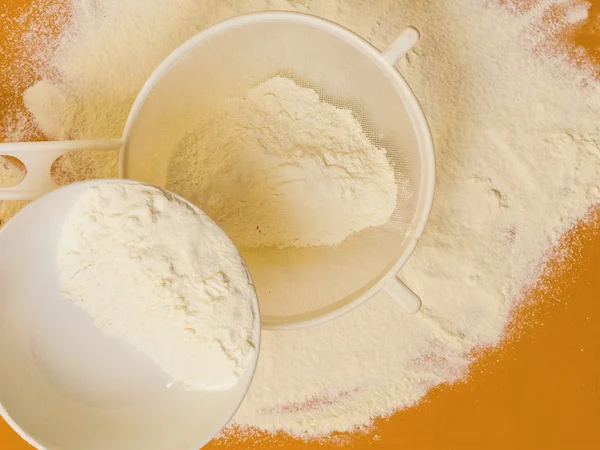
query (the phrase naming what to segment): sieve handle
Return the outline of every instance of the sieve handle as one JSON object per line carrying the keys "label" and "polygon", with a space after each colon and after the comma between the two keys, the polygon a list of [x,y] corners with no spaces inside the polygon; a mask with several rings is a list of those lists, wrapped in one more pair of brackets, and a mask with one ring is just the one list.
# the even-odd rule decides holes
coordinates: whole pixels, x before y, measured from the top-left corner
{"label": "sieve handle", "polygon": [[403,30],[401,33],[393,42],[382,54],[384,60],[392,66],[394,66],[418,43],[420,36],[419,31],[411,26]]}
{"label": "sieve handle", "polygon": [[76,150],[113,150],[121,147],[124,142],[120,139],[107,139],[103,140],[81,140],[11,143],[0,143],[0,156],[10,156],[18,159],[25,165],[27,172],[23,180],[15,186],[0,189],[0,200],[32,200],[58,187],[51,175],[51,167],[55,160],[65,153]]}
{"label": "sieve handle", "polygon": [[422,304],[421,299],[407,286],[396,276],[394,276],[386,281],[382,289],[403,308],[407,312],[411,314],[417,313],[420,309]]}

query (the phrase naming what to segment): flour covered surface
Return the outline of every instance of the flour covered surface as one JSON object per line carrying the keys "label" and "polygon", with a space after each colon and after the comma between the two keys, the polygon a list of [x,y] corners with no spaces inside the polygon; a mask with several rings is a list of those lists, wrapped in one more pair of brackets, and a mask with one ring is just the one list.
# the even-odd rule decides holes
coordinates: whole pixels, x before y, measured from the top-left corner
{"label": "flour covered surface", "polygon": [[[420,42],[398,65],[420,103],[431,127],[436,151],[436,197],[426,230],[402,273],[402,279],[422,297],[424,308],[416,315],[406,315],[383,293],[340,319],[302,330],[262,332],[261,357],[250,391],[234,419],[230,439],[241,448],[254,448],[264,443],[264,434],[238,444],[240,430],[291,434],[295,437],[314,439],[340,432],[362,430],[377,419],[417,404],[431,387],[463,379],[479,350],[501,343],[512,309],[536,281],[561,236],[600,201],[597,170],[600,156],[600,90],[597,78],[563,60],[566,50],[556,39],[598,13],[583,0],[535,0],[441,0],[437,1],[291,0],[156,0],[149,9],[147,0],[71,0],[68,14],[43,10],[56,24],[65,17],[73,18],[57,42],[44,42],[38,47],[45,63],[35,74],[59,87],[68,96],[66,115],[63,101],[46,105],[47,96],[32,95],[27,104],[40,127],[59,116],[59,127],[50,138],[90,139],[119,137],[137,94],[152,71],[178,45],[209,26],[239,14],[275,9],[297,11],[327,18],[355,32],[383,51],[409,24],[421,32]],[[65,179],[117,176],[118,152],[90,152],[81,156],[72,151],[64,156]],[[13,114],[6,118],[10,140],[22,140],[20,130],[31,124],[27,115]],[[49,27],[40,26],[24,35],[28,44],[17,49],[24,56],[34,37],[43,38]],[[13,210],[0,201],[0,219],[7,220]],[[23,69],[31,70],[32,58],[23,57]],[[532,5],[521,11],[516,4]],[[123,42],[140,43],[123,47]]]}
{"label": "flour covered surface", "polygon": [[224,229],[240,247],[253,248],[265,246],[278,248],[337,245],[350,235],[369,227],[384,225],[390,218],[396,206],[397,189],[393,169],[387,159],[385,150],[372,144],[351,112],[321,101],[316,92],[299,86],[290,79],[275,76],[251,90],[245,98],[229,98],[224,108],[213,115],[202,119],[193,130],[177,144],[169,167],[167,187],[198,205]]}
{"label": "flour covered surface", "polygon": [[253,305],[256,300],[253,286],[242,260],[233,244],[222,230],[204,214],[171,195],[151,186],[127,182],[99,183],[87,189],[77,200],[64,225],[57,249],[60,288],[64,297],[91,315],[95,324],[109,336],[124,339],[155,362],[173,382],[182,383],[186,388],[204,390],[227,390],[236,385],[256,352],[255,320]]}

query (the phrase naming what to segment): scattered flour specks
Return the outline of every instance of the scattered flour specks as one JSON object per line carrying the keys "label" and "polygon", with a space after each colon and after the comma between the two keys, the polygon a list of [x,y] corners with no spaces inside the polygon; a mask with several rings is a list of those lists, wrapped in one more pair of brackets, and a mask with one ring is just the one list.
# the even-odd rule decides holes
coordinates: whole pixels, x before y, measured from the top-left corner
{"label": "scattered flour specks", "polygon": [[[573,226],[599,200],[600,136],[600,91],[586,67],[573,68],[546,42],[582,17],[586,1],[539,0],[530,8],[499,6],[484,0],[411,1],[309,0],[303,1],[263,0],[232,1],[160,0],[149,9],[145,0],[108,0],[101,3],[73,0],[74,21],[47,60],[48,81],[64,94],[65,102],[43,111],[61,116],[57,134],[73,138],[118,137],[130,105],[147,74],[178,44],[205,27],[237,14],[267,9],[289,9],[321,15],[351,29],[383,49],[409,24],[418,27],[423,39],[399,66],[426,112],[434,136],[437,156],[437,191],[430,222],[412,258],[403,269],[402,278],[423,297],[424,309],[415,316],[406,315],[388,298],[380,294],[360,308],[335,321],[302,331],[264,332],[259,368],[249,394],[232,423],[244,430],[282,431],[306,438],[319,438],[335,431],[351,431],[371,424],[373,419],[417,403],[433,385],[456,380],[465,375],[475,349],[499,343],[511,310],[523,291],[532,286],[544,267],[543,263],[566,230]],[[545,28],[541,26],[559,7],[563,14]],[[40,125],[49,117],[36,117]]]}

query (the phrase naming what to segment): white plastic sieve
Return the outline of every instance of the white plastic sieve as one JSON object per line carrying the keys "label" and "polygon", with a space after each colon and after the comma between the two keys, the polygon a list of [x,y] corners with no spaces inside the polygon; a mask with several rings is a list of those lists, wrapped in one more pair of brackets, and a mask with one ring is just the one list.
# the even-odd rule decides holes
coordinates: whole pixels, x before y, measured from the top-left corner
{"label": "white plastic sieve", "polygon": [[99,150],[121,148],[120,176],[165,187],[174,135],[180,136],[190,122],[198,121],[222,105],[227,98],[243,96],[252,88],[273,76],[282,75],[292,79],[299,85],[313,89],[326,101],[339,107],[352,110],[368,137],[375,145],[385,148],[399,187],[397,208],[387,225],[367,229],[348,238],[339,246],[284,250],[268,248],[241,250],[255,281],[261,308],[261,320],[265,328],[295,328],[319,323],[340,315],[361,304],[383,289],[409,312],[417,312],[421,304],[418,297],[398,279],[397,274],[412,252],[428,220],[434,192],[435,160],[431,135],[423,113],[414,95],[394,66],[418,41],[418,31],[410,26],[382,53],[353,33],[331,22],[304,14],[284,12],[266,12],[239,16],[216,25],[196,35],[173,52],[153,73],[142,88],[131,110],[121,139],[105,140],[0,144],[0,155],[14,156],[25,164],[28,171],[24,180],[16,187],[0,189],[0,199],[32,199],[56,187],[50,176],[51,164],[61,155],[74,149]]}

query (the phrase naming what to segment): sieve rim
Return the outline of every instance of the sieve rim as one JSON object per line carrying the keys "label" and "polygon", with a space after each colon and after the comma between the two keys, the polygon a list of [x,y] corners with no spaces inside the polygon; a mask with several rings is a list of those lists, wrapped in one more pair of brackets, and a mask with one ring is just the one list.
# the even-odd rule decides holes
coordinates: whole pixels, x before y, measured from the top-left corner
{"label": "sieve rim", "polygon": [[340,316],[361,305],[376,294],[384,289],[385,284],[399,272],[413,252],[427,224],[433,202],[435,187],[435,155],[433,139],[426,117],[414,93],[407,82],[397,69],[384,58],[384,53],[352,31],[332,21],[301,12],[276,11],[243,14],[223,21],[204,30],[193,36],[178,47],[153,71],[142,87],[132,106],[123,131],[123,146],[119,159],[119,178],[127,178],[128,138],[136,119],[151,91],[178,61],[199,44],[231,29],[262,22],[290,22],[312,26],[337,37],[361,51],[390,79],[407,112],[418,144],[422,176],[418,188],[418,200],[412,220],[403,243],[404,251],[372,280],[361,289],[371,286],[360,294],[353,293],[325,307],[309,312],[285,316],[263,315],[261,319],[263,329],[296,329],[320,324]]}

